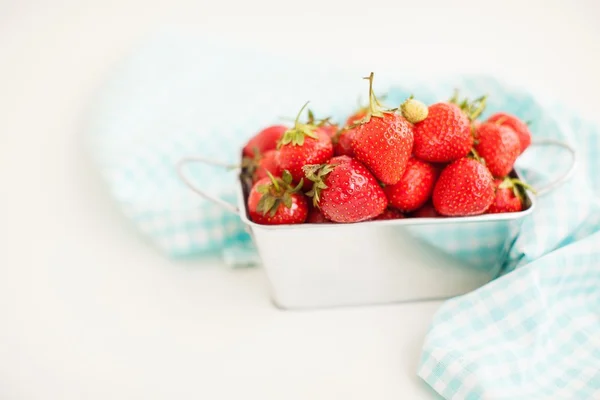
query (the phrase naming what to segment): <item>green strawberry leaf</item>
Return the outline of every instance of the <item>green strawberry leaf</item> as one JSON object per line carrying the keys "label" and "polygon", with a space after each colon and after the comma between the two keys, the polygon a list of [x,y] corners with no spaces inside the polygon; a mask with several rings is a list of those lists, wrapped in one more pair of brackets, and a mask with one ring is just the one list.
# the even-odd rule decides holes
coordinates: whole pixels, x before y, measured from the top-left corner
{"label": "green strawberry leaf", "polygon": [[268,196],[263,197],[265,198],[265,200],[263,206],[263,214],[265,214],[268,212],[272,212],[277,201],[277,199],[275,197],[266,195]]}
{"label": "green strawberry leaf", "polygon": [[470,121],[476,120],[484,111],[486,107],[487,99],[487,95],[481,96],[472,101],[466,98],[461,101],[459,99],[459,91],[455,89],[452,96],[447,102],[457,105],[468,117]]}
{"label": "green strawberry leaf", "polygon": [[292,182],[292,178],[293,180],[291,173],[288,171],[290,170],[284,170],[282,174],[282,178],[285,184],[290,185]]}
{"label": "green strawberry leaf", "polygon": [[303,186],[304,182],[304,180],[302,177],[299,182],[296,186],[297,187],[292,188],[291,191],[292,193],[296,193],[300,191]]}
{"label": "green strawberry leaf", "polygon": [[270,185],[268,184],[264,184],[262,185],[258,185],[256,189],[258,193],[265,194],[269,193],[270,187]]}
{"label": "green strawberry leaf", "polygon": [[324,182],[325,177],[334,170],[337,164],[315,164],[311,165],[307,165],[303,167],[306,178],[313,182],[313,186],[311,190],[305,194],[309,197],[312,197],[314,206],[317,208],[321,197],[321,191],[328,188],[328,187]]}
{"label": "green strawberry leaf", "polygon": [[458,105],[459,99],[459,91],[456,87],[453,92],[453,96],[447,101],[450,103]]}
{"label": "green strawberry leaf", "polygon": [[273,204],[270,209],[270,213],[269,211],[270,217],[274,217],[280,205],[281,201],[282,200],[278,199],[272,198],[274,199]]}
{"label": "green strawberry leaf", "polygon": [[314,125],[314,114],[309,109],[308,113],[309,123],[305,124],[299,121],[301,114],[308,104],[308,102],[306,102],[298,113],[294,122],[294,127],[286,131],[278,143],[278,148],[284,145],[291,144],[295,146],[303,146],[306,136],[310,137],[314,139],[318,139],[318,137],[314,131],[318,128]]}
{"label": "green strawberry leaf", "polygon": [[506,189],[513,188],[514,186],[511,179],[508,177],[506,177],[503,181],[498,187],[502,189]]}
{"label": "green strawberry leaf", "polygon": [[282,199],[283,203],[287,208],[291,208],[293,203],[291,194],[288,192],[287,192],[283,195]]}
{"label": "green strawberry leaf", "polygon": [[302,146],[304,143],[306,137],[310,137],[314,139],[318,139],[318,136],[314,133],[315,127],[310,125],[302,124],[297,124],[295,127],[285,132],[280,142],[281,145],[286,145],[290,143],[295,146]]}
{"label": "green strawberry leaf", "polygon": [[257,211],[265,215],[268,210],[266,207],[267,198],[270,196],[266,195],[263,195],[260,199],[257,205]]}

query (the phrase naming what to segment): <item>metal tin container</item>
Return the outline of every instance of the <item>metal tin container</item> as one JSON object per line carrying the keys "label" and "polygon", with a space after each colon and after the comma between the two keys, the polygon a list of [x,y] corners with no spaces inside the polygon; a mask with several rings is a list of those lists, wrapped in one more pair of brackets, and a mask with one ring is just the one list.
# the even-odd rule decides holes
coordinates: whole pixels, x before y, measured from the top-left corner
{"label": "metal tin container", "polygon": [[[535,208],[535,199],[528,198],[528,210],[518,213],[498,214],[461,218],[412,218],[382,221],[370,221],[352,224],[309,224],[278,226],[260,225],[251,221],[247,215],[244,190],[240,184],[238,195],[240,218],[248,226],[259,253],[271,287],[271,293],[274,303],[281,308],[304,308],[359,305],[446,298],[472,291],[498,276],[502,265],[502,259],[489,260],[488,265],[477,265],[469,260],[455,257],[425,239],[432,228],[461,236],[468,240],[469,224],[477,224],[478,229],[499,231],[518,232],[519,222]],[[513,238],[507,236],[499,243],[484,242],[482,246],[505,247]],[[434,237],[444,237],[437,232]]]}
{"label": "metal tin container", "polygon": [[[238,206],[233,205],[212,196],[195,187],[193,183],[185,174],[182,167],[188,162],[199,162],[215,165],[224,165],[198,157],[187,157],[180,162],[178,172],[188,186],[197,193],[237,214],[247,226],[260,255],[263,267],[270,283],[272,301],[279,307],[285,309],[297,309],[380,304],[431,299],[443,299],[467,293],[498,277],[506,255],[518,232],[523,218],[532,213],[536,205],[535,197],[527,193],[524,212],[496,214],[454,218],[410,218],[395,220],[369,221],[351,224],[259,225],[249,219],[246,206],[248,190],[241,177],[238,181]],[[545,188],[538,190],[538,194],[544,194],[568,179],[574,167],[574,163],[567,173]],[[567,149],[574,155],[573,149],[563,143],[547,140],[537,142],[538,145],[557,145]],[[513,176],[518,178],[517,172],[513,170]]]}

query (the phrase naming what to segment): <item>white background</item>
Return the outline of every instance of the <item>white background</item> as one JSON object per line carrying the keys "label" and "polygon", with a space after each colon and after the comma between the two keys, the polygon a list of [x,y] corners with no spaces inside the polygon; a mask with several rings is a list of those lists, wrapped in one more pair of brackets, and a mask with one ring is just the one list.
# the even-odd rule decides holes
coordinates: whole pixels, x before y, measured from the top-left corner
{"label": "white background", "polygon": [[575,105],[587,116],[600,121],[600,4],[595,1],[400,1],[226,1],[66,1],[0,0],[0,323],[0,399],[256,399],[427,399],[436,397],[415,375],[422,339],[439,302],[291,313],[279,311],[270,304],[261,269],[230,271],[216,260],[175,262],[165,259],[133,232],[114,207],[80,149],[80,136],[88,98],[99,87],[115,62],[148,33],[169,23],[290,56],[335,61],[374,70],[383,65],[423,72],[447,70],[494,73]]}

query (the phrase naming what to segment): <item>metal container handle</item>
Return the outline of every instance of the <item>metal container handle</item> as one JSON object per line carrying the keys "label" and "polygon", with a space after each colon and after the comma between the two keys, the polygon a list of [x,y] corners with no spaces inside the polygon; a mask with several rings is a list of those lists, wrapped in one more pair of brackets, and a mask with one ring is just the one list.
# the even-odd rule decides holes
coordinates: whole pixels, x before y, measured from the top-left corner
{"label": "metal container handle", "polygon": [[568,144],[564,142],[558,140],[550,139],[536,139],[532,141],[531,146],[555,146],[560,147],[568,151],[571,155],[572,160],[569,169],[555,180],[544,186],[535,190],[538,197],[549,193],[570,179],[575,169],[576,165],[576,153],[575,149]]}
{"label": "metal container handle", "polygon": [[[190,156],[181,159],[177,164],[177,171],[179,176],[186,185],[193,191],[202,197],[222,207],[228,211],[239,215],[240,211],[238,207],[215,196],[209,194],[195,186],[191,179],[185,173],[184,168],[186,164],[193,163],[199,163],[227,168],[238,168],[238,166],[232,165],[198,156]],[[568,180],[574,172],[576,165],[576,153],[575,149],[566,143],[552,139],[537,139],[531,142],[531,146],[555,146],[560,147],[568,151],[572,157],[572,161],[568,170],[562,175],[552,182],[536,190],[538,196],[545,195],[558,187]]]}
{"label": "metal container handle", "polygon": [[185,165],[191,163],[199,163],[222,167],[230,169],[233,168],[239,168],[236,166],[198,156],[190,156],[181,159],[177,164],[177,173],[184,183],[193,191],[202,197],[220,206],[228,211],[239,215],[240,211],[238,207],[218,197],[211,195],[196,187],[192,181],[185,173]]}

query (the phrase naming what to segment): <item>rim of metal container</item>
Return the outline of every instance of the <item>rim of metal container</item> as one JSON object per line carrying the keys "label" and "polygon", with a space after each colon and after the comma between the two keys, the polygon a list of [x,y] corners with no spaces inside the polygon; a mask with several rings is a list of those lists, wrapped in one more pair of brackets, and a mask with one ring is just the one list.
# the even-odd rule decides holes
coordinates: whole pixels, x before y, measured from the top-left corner
{"label": "rim of metal container", "polygon": [[327,229],[344,227],[353,228],[363,228],[367,226],[405,226],[428,225],[439,225],[476,223],[496,221],[508,221],[521,219],[531,214],[536,206],[536,198],[527,191],[527,195],[530,205],[527,209],[519,212],[491,214],[483,214],[474,216],[458,217],[409,218],[389,220],[371,220],[353,223],[325,223],[313,224],[309,223],[299,224],[277,225],[266,225],[258,224],[250,220],[247,215],[247,208],[245,204],[245,196],[242,181],[238,180],[238,214],[245,224],[254,228],[270,230]]}

